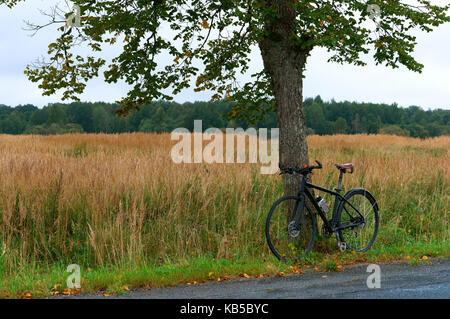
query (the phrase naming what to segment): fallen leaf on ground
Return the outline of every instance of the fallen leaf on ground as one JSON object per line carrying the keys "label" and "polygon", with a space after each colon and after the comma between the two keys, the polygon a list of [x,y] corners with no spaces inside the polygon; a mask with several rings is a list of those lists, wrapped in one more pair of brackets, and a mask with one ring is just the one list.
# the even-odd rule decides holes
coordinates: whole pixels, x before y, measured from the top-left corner
{"label": "fallen leaf on ground", "polygon": [[293,267],[293,272],[297,274],[301,274],[302,272],[302,271],[298,266],[294,266],[296,267]]}
{"label": "fallen leaf on ground", "polygon": [[65,295],[70,295],[72,292],[73,291],[69,288],[67,288],[61,293]]}

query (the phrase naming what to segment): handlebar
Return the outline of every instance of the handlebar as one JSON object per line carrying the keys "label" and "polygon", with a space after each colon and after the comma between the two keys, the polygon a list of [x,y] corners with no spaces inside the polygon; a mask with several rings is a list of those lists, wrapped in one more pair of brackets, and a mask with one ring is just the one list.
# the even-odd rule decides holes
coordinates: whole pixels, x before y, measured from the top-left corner
{"label": "handlebar", "polygon": [[322,164],[317,160],[315,162],[319,165],[315,166],[310,166],[304,165],[301,167],[284,167],[280,165],[279,166],[279,167],[281,171],[280,175],[283,174],[292,174],[296,173],[304,175],[306,175],[312,172],[313,169],[320,169],[322,168]]}

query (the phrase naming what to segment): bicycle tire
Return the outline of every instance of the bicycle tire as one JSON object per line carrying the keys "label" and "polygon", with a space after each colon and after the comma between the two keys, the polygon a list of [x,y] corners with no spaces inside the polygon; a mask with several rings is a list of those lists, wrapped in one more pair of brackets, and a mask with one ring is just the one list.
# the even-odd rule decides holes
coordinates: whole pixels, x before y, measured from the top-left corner
{"label": "bicycle tire", "polygon": [[[300,259],[310,251],[313,245],[316,229],[316,222],[315,217],[307,205],[304,205],[305,209],[301,213],[298,208],[296,214],[301,214],[301,224],[300,228],[308,223],[302,223],[305,217],[304,212],[307,212],[311,220],[310,228],[311,228],[310,239],[305,243],[307,244],[305,249],[299,249],[299,251],[304,250],[293,258],[287,257],[285,252],[281,251],[281,246],[277,246],[279,242],[283,247],[284,242],[280,241],[274,237],[275,233],[282,233],[281,239],[286,235],[286,251],[291,249],[294,254],[297,247],[292,243],[294,237],[291,234],[288,229],[289,222],[286,213],[285,216],[285,222],[283,222],[283,208],[279,206],[289,200],[294,201],[298,204],[301,200],[301,198],[297,196],[284,196],[277,200],[272,206],[267,217],[265,232],[268,245],[271,251],[279,260],[284,261],[292,260],[292,261]],[[289,240],[292,240],[291,242],[292,246],[289,246]],[[299,237],[303,229],[299,230]]]}
{"label": "bicycle tire", "polygon": [[[357,226],[359,227],[350,228],[342,230],[338,230],[338,234],[340,241],[346,243],[346,248],[352,250],[360,252],[364,252],[371,248],[376,238],[378,232],[379,222],[378,205],[373,195],[365,189],[361,188],[350,189],[344,196],[344,198],[359,210],[361,207],[356,207],[357,206],[362,204],[365,211],[362,212],[365,221],[363,227]],[[347,215],[352,216],[348,211],[356,211],[347,202],[342,201],[339,206],[337,213],[338,227],[345,225],[346,221],[343,212],[346,212]],[[362,230],[362,231],[366,230],[370,231],[357,240],[353,240],[361,235],[354,229]],[[367,239],[369,241],[362,247],[358,247],[356,243]],[[368,225],[369,218],[373,221],[373,225]],[[351,235],[350,230],[354,233],[354,238]],[[347,218],[351,220],[352,217]]]}

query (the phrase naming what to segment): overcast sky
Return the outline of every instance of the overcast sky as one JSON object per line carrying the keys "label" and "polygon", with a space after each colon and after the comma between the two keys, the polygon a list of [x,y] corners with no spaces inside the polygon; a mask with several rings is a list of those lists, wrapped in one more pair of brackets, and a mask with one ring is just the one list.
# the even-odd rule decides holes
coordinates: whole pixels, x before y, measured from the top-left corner
{"label": "overcast sky", "polygon": [[[415,105],[428,109],[442,108],[450,110],[450,23],[430,33],[417,33],[418,44],[414,56],[426,66],[421,74],[415,73],[402,68],[394,70],[383,66],[376,66],[370,58],[366,67],[360,67],[331,63],[327,63],[328,53],[321,48],[314,49],[308,61],[306,75],[304,82],[304,97],[313,97],[319,94],[325,101],[333,98],[337,101],[377,102],[390,104],[395,102],[404,107]],[[24,74],[25,67],[40,57],[46,55],[48,45],[58,34],[52,26],[30,38],[30,32],[23,30],[25,26],[24,20],[45,23],[46,19],[39,13],[38,9],[48,9],[50,4],[58,1],[52,0],[33,0],[19,5],[11,10],[4,6],[0,6],[0,103],[12,106],[29,103],[41,107],[49,103],[60,102],[61,94],[43,97],[42,92],[35,83],[31,83]],[[126,95],[128,87],[124,84],[106,84],[101,77],[89,82],[84,94],[80,96],[82,101],[98,101],[113,102]],[[208,100],[211,94],[195,93],[190,88],[175,96],[175,101],[180,102],[202,100]],[[259,50],[252,52],[252,71],[258,71],[262,65]],[[101,54],[107,58],[115,57],[120,47],[112,47]]]}

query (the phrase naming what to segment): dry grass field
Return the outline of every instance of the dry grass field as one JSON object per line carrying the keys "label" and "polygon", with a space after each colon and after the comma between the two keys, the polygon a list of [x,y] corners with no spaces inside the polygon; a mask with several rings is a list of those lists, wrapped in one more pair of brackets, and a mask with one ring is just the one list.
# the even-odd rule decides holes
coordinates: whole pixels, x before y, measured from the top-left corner
{"label": "dry grass field", "polygon": [[[260,175],[259,164],[173,164],[169,153],[174,142],[168,135],[134,133],[117,135],[0,136],[0,286],[0,291],[7,295],[14,287],[23,292],[22,286],[36,287],[26,275],[17,278],[18,273],[57,265],[61,268],[74,263],[93,270],[108,267],[157,267],[194,258],[203,258],[215,261],[275,260],[266,245],[264,234],[264,222],[271,204],[283,194],[281,178],[277,175]],[[396,247],[413,247],[419,243],[425,247],[438,247],[439,254],[449,255],[449,218],[450,136],[424,140],[386,135],[308,136],[310,160],[319,159],[325,168],[313,174],[313,183],[333,188],[337,182],[338,172],[333,163],[350,162],[355,163],[355,174],[345,174],[343,182],[347,190],[353,187],[365,187],[373,193],[380,207],[380,230],[373,249],[378,252]],[[318,242],[316,250],[326,254],[336,250],[334,238]],[[53,283],[44,283],[42,290],[49,289]],[[152,285],[143,279],[137,285]],[[104,287],[97,282],[94,287]]]}

